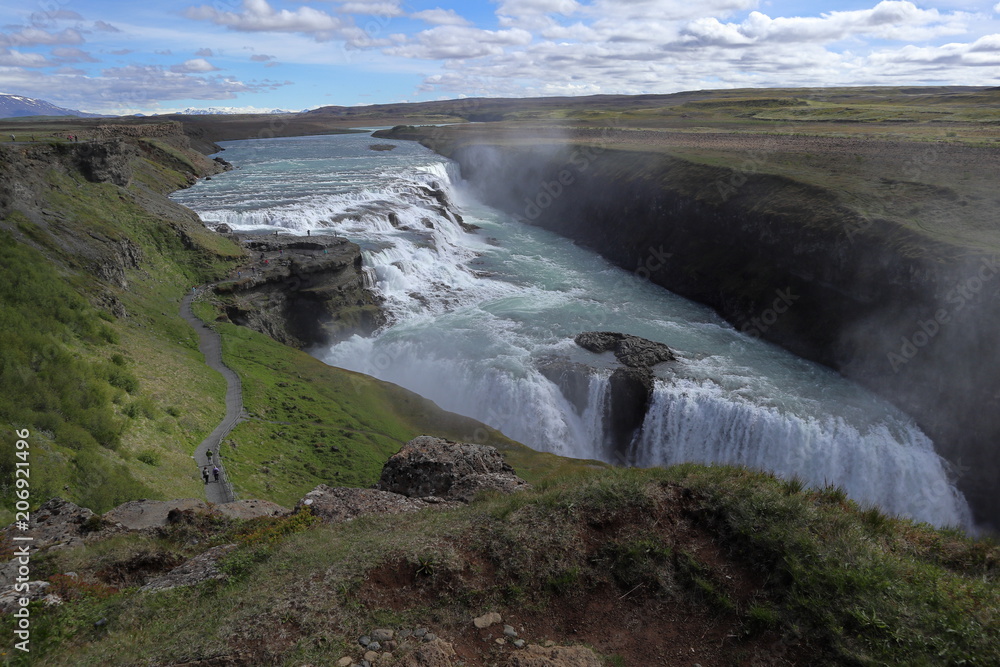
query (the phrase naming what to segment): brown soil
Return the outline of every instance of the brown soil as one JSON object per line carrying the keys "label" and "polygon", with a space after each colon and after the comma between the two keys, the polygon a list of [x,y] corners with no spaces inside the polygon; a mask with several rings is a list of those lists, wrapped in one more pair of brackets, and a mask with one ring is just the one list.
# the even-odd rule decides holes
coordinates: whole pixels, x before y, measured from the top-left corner
{"label": "brown soil", "polygon": [[[503,634],[503,624],[510,624],[528,644],[586,645],[605,657],[617,656],[627,666],[674,665],[809,665],[808,648],[771,632],[747,633],[738,614],[767,595],[767,575],[721,550],[706,529],[684,510],[689,501],[667,488],[652,531],[677,554],[689,554],[703,568],[702,573],[736,608],[724,608],[679,581],[672,591],[653,591],[647,582],[625,589],[615,580],[583,581],[560,593],[523,594],[516,602],[498,603],[487,592],[501,590],[508,583],[499,578],[495,565],[469,545],[462,546],[462,570],[419,574],[415,564],[402,560],[385,563],[367,573],[365,586],[357,593],[358,600],[369,607],[396,610],[429,609],[438,623],[426,623],[433,633],[452,644],[465,665],[483,667],[501,662],[502,655],[519,650]],[[635,536],[637,527],[650,524],[649,517],[616,516],[613,523],[590,522],[581,527],[581,548],[591,555],[608,542]],[[471,618],[488,611],[499,611],[504,623],[477,630]]]}

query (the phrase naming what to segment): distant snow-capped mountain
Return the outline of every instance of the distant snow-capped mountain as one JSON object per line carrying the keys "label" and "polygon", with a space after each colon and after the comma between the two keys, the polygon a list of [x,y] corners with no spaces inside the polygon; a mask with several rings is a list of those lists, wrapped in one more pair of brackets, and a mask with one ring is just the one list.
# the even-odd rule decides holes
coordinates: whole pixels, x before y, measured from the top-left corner
{"label": "distant snow-capped mountain", "polygon": [[210,107],[208,108],[189,108],[176,113],[183,115],[224,115],[247,114],[288,114],[299,113],[294,111],[279,109],[267,109],[255,107]]}
{"label": "distant snow-capped mountain", "polygon": [[17,95],[0,93],[0,117],[4,118],[34,116],[65,116],[88,117],[100,117],[100,115],[88,113],[56,106],[46,101]]}

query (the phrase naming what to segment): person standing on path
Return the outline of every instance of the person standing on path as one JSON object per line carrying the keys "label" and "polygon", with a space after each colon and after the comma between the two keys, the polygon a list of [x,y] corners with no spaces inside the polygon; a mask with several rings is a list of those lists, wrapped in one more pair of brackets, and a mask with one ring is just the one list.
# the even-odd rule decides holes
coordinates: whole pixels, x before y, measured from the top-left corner
{"label": "person standing on path", "polygon": [[208,466],[213,464],[213,454],[212,450],[207,450],[206,453],[206,457],[208,462]]}
{"label": "person standing on path", "polygon": [[205,484],[208,484],[209,480],[209,471],[207,466],[206,466],[202,468],[202,476]]}
{"label": "person standing on path", "polygon": [[212,472],[214,477],[214,479],[217,483],[219,480],[220,474],[220,470],[217,466],[215,467],[214,467]]}

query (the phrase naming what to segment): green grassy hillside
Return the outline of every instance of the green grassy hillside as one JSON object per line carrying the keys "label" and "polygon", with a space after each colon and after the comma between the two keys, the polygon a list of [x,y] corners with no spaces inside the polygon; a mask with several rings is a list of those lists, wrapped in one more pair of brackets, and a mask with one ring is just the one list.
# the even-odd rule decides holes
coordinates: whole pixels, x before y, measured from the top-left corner
{"label": "green grassy hillside", "polygon": [[[179,300],[191,286],[225,278],[243,259],[243,249],[206,229],[192,213],[163,197],[215,165],[188,147],[184,136],[131,139],[105,159],[99,148],[69,142],[6,147],[0,169],[0,415],[5,451],[13,453],[15,428],[30,430],[32,501],[36,505],[57,494],[101,513],[129,499],[203,497],[202,484],[190,455],[224,415],[224,380],[205,366],[194,331],[179,317]],[[231,325],[222,327],[228,357],[245,378],[248,409],[256,418],[240,426],[230,440],[231,474],[240,494],[290,504],[317,484],[370,485],[384,461],[406,440],[423,433],[454,438],[486,437],[511,448],[514,444],[477,423],[444,412],[407,391],[330,368],[300,352]],[[14,456],[0,460],[0,522],[12,521]],[[89,180],[84,174],[88,160],[132,176],[126,186]]]}

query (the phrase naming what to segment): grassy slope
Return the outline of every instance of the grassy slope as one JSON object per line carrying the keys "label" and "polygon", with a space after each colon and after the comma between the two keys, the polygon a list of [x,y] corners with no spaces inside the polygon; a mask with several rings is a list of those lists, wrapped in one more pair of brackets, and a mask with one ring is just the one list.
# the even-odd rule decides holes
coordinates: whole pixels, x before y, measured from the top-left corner
{"label": "grassy slope", "polygon": [[[40,201],[6,216],[1,227],[15,257],[4,266],[20,279],[6,283],[10,292],[1,305],[4,321],[25,351],[16,357],[12,346],[3,346],[6,395],[0,418],[12,428],[29,428],[32,433],[32,498],[37,504],[56,494],[101,511],[134,497],[191,495],[199,490],[183,465],[190,443],[210,431],[222,410],[220,381],[205,372],[192,332],[175,316],[180,293],[193,281],[210,277],[240,252],[234,247],[218,249],[198,244],[198,230],[186,230],[195,250],[186,250],[175,223],[150,214],[136,204],[144,180],[159,169],[142,160],[132,189],[86,182],[79,173],[54,162],[35,191]],[[130,289],[117,292],[130,317],[119,319],[94,304],[104,288],[87,270],[89,262],[79,251],[91,243],[98,248],[126,237],[137,244],[145,259],[142,268],[130,273]],[[99,323],[99,336],[59,326],[61,301],[73,301],[79,319]],[[38,367],[40,357],[53,359],[53,372],[36,374],[30,400],[24,390],[24,379]],[[93,416],[89,418],[67,407],[70,400],[86,407]],[[53,403],[52,396],[63,396],[61,406]],[[189,255],[194,261],[178,261]]]}
{"label": "grassy slope", "polygon": [[[361,518],[347,524],[310,526],[306,517],[224,525],[203,521],[177,526],[159,539],[134,536],[55,554],[38,567],[54,573],[71,569],[92,580],[95,569],[114,582],[129,574],[140,552],[151,563],[234,541],[242,546],[224,562],[231,581],[147,596],[98,584],[69,605],[36,611],[33,647],[37,665],[128,665],[139,655],[158,663],[186,662],[213,656],[238,656],[252,664],[329,665],[357,650],[353,639],[374,627],[428,626],[445,639],[491,652],[470,629],[470,618],[492,609],[527,628],[529,641],[588,642],[613,665],[645,665],[650,655],[680,655],[709,664],[794,664],[994,665],[1000,660],[1000,587],[996,586],[1000,547],[857,508],[839,489],[809,490],[797,482],[732,468],[686,465],[667,470],[607,470],[548,482],[515,497],[486,496],[464,508],[411,515]],[[629,617],[657,630],[638,643],[623,625]],[[499,649],[492,654],[467,664],[490,664]]]}
{"label": "grassy slope", "polygon": [[[214,326],[223,337],[225,362],[237,371],[242,379],[245,405],[251,419],[237,426],[221,450],[240,498],[266,498],[290,507],[317,484],[366,487],[377,482],[383,463],[407,441],[418,435],[429,434],[458,441],[487,443],[502,450],[511,462],[529,471],[528,478],[538,479],[551,474],[562,474],[593,465],[530,450],[472,419],[440,410],[434,403],[400,387],[342,369],[331,368],[307,354],[245,328],[219,323]],[[210,321],[214,312],[206,302],[195,305],[199,316]]]}
{"label": "grassy slope", "polygon": [[[187,183],[183,171],[198,172],[197,157],[163,139],[140,141],[148,147],[127,190],[108,183],[92,183],[58,162],[44,166],[44,182],[35,184],[37,200],[9,213],[0,224],[0,339],[0,377],[6,390],[0,394],[0,422],[8,433],[25,427],[32,432],[32,499],[36,505],[57,494],[100,512],[133,498],[200,497],[203,492],[190,452],[224,415],[224,380],[204,365],[195,333],[178,315],[180,298],[191,285],[222,278],[242,256],[242,251],[189,216],[165,209],[160,196]],[[423,433],[459,439],[484,439],[538,462],[539,471],[562,467],[563,460],[531,452],[476,422],[446,413],[409,392],[326,366],[308,356],[252,332],[221,326],[233,363],[246,377],[248,410],[262,418],[240,425],[230,441],[244,447],[231,459],[231,473],[242,497],[261,497],[290,505],[318,483],[367,486],[375,481],[384,460],[409,438]],[[142,265],[127,271],[128,289],[109,287],[90,274],[90,249],[128,239],[141,250]],[[119,319],[99,304],[105,292],[120,300],[129,316]],[[10,523],[13,488],[4,486],[0,521]],[[12,480],[13,457],[3,457],[1,475]]]}

